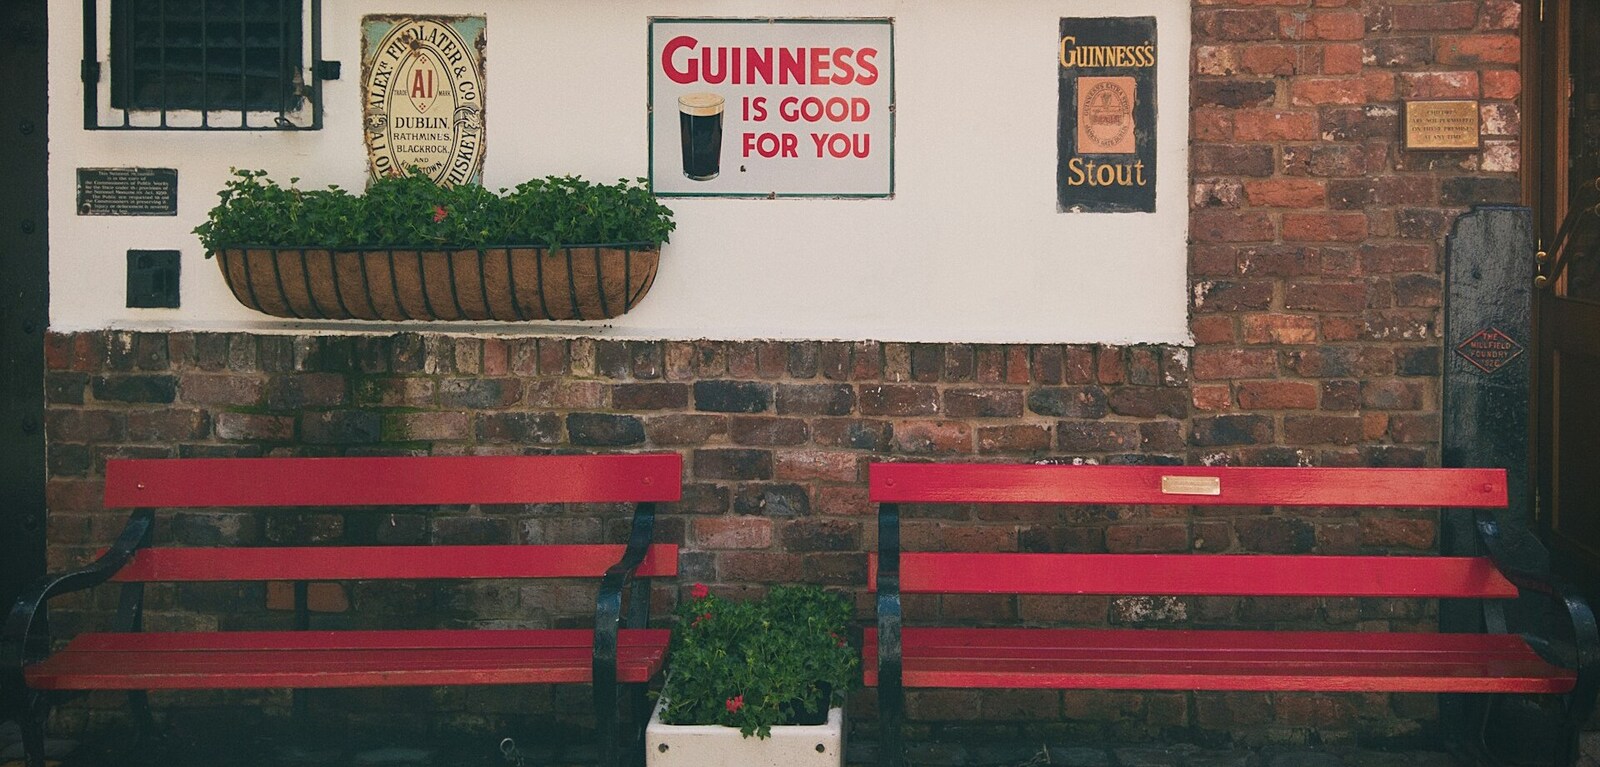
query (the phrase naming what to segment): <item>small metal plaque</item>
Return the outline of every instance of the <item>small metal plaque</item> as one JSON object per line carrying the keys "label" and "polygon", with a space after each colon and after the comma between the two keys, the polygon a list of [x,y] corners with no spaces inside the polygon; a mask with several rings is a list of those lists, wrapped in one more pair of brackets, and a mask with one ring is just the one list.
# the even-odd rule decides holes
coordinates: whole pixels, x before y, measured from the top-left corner
{"label": "small metal plaque", "polygon": [[1439,100],[1435,101],[1405,101],[1405,144],[1407,150],[1476,150],[1480,149],[1479,104],[1476,100]]}
{"label": "small metal plaque", "polygon": [[1221,494],[1220,478],[1213,476],[1179,476],[1163,475],[1161,479],[1161,490],[1163,494],[1180,495],[1205,495],[1216,496]]}
{"label": "small metal plaque", "polygon": [[1524,351],[1524,347],[1508,334],[1493,326],[1489,326],[1475,333],[1456,346],[1455,352],[1485,374],[1493,374],[1516,358]]}
{"label": "small metal plaque", "polygon": [[82,216],[177,216],[177,170],[169,168],[77,168],[77,214]]}

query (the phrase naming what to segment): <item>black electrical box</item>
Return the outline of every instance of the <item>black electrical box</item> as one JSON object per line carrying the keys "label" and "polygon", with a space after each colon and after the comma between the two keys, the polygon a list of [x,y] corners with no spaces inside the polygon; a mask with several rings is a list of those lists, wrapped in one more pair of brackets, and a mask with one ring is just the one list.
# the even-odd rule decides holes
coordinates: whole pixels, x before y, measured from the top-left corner
{"label": "black electrical box", "polygon": [[132,308],[179,308],[180,253],[176,250],[128,250],[127,255],[127,289],[126,306]]}

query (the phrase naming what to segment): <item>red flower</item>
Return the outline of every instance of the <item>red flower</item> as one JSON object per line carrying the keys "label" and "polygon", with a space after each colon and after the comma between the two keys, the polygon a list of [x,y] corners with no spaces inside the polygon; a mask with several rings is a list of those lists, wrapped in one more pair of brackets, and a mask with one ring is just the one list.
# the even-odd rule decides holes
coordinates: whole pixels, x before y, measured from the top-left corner
{"label": "red flower", "polygon": [[448,211],[442,206],[435,205],[433,216],[433,222],[436,223],[442,222],[448,215]]}
{"label": "red flower", "polygon": [[690,627],[698,627],[703,622],[710,620],[712,615],[709,611],[695,618]]}
{"label": "red flower", "polygon": [[735,696],[726,700],[725,705],[729,713],[736,713],[744,704],[742,693],[741,695]]}
{"label": "red flower", "polygon": [[709,595],[709,588],[702,583],[695,583],[690,592],[692,598],[697,599],[706,599]]}

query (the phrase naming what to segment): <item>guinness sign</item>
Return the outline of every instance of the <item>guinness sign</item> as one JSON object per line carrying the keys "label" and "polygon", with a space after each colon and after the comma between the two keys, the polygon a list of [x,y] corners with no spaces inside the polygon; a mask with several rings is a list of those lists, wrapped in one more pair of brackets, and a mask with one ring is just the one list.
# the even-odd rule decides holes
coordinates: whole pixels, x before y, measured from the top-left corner
{"label": "guinness sign", "polygon": [[367,16],[363,18],[362,93],[365,144],[373,177],[401,174],[413,166],[442,186],[480,182],[484,152],[484,81],[483,58],[485,21],[483,17],[451,17]]}
{"label": "guinness sign", "polygon": [[1156,26],[1154,17],[1123,18],[1062,18],[1060,22],[1057,56],[1059,76],[1057,210],[1064,212],[1155,212],[1155,104]]}

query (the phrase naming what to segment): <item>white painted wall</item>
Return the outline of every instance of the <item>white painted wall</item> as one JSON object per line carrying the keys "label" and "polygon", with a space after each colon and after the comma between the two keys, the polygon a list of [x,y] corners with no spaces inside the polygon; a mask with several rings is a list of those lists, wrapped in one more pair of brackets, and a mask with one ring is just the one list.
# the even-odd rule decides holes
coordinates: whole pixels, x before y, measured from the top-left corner
{"label": "white painted wall", "polygon": [[[534,176],[574,173],[602,181],[647,175],[647,19],[651,16],[885,16],[895,18],[896,194],[885,200],[673,199],[678,224],[651,292],[634,311],[608,323],[537,323],[407,326],[504,334],[553,333],[631,338],[820,339],[950,342],[1187,343],[1186,267],[1189,4],[1183,0],[938,0],[610,0],[397,0],[383,3],[324,0],[323,57],[343,62],[343,79],[325,84],[325,129],[319,132],[123,132],[82,130],[81,5],[67,2],[51,6],[51,326],[60,332],[98,328],[358,332],[400,328],[370,322],[283,322],[238,305],[189,230],[202,221],[232,167],[263,168],[281,182],[298,175],[302,186],[361,188],[366,170],[360,129],[359,28],[364,12],[487,15],[487,187],[508,187]],[[1059,18],[1108,14],[1159,17],[1157,214],[1069,214],[1056,212],[1057,40]],[[178,217],[82,217],[75,215],[75,169],[82,167],[175,167],[179,169]],[[124,305],[126,249],[179,249],[183,252],[181,310],[127,309]]]}

